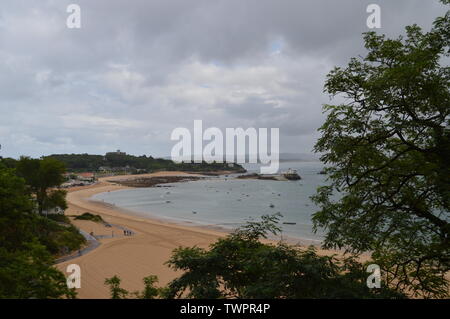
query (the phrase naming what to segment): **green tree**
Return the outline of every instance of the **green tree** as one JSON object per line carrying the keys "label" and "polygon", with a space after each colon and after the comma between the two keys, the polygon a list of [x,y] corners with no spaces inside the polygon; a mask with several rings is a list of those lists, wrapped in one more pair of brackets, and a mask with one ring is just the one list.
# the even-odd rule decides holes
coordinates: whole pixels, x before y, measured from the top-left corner
{"label": "green tree", "polygon": [[320,188],[313,199],[321,208],[312,218],[316,228],[326,229],[325,248],[345,248],[353,253],[372,252],[375,262],[381,266],[385,282],[400,291],[417,296],[430,297],[448,297],[448,283],[445,277],[450,265],[450,130],[450,70],[448,66],[450,31],[450,14],[448,10],[444,17],[438,18],[430,32],[424,33],[416,24],[406,28],[406,37],[391,39],[372,33],[365,34],[365,43],[368,53],[364,58],[352,59],[346,68],[335,68],[328,76],[324,91],[343,102],[337,105],[326,105],[327,118],[320,130],[322,134],[314,149],[322,154],[321,160],[326,164],[330,185]]}
{"label": "green tree", "polygon": [[[130,294],[139,299],[170,298],[205,298],[209,299],[220,298],[404,298],[404,295],[384,286],[379,289],[369,289],[366,283],[367,277],[366,264],[362,264],[353,256],[338,259],[334,256],[319,256],[313,247],[306,249],[281,243],[275,245],[262,243],[261,239],[266,238],[269,233],[276,234],[279,230],[277,224],[279,215],[263,216],[261,221],[251,221],[228,236],[217,241],[207,250],[196,247],[175,249],[167,264],[175,270],[180,270],[184,273],[164,287],[155,287],[157,276],[144,277],[144,291]],[[121,279],[115,276],[105,280],[105,284],[109,285],[112,299],[120,299],[128,297],[130,292],[120,287]]]}
{"label": "green tree", "polygon": [[15,175],[13,170],[4,168],[2,168],[0,163],[0,246],[9,249],[21,249],[21,244],[32,239],[32,234],[30,231],[32,224],[32,216],[33,205],[29,198],[25,192],[25,185],[23,180]]}
{"label": "green tree", "polygon": [[[52,256],[45,244],[46,239],[41,230],[41,222],[48,220],[34,213],[34,206],[29,194],[27,194],[24,180],[16,176],[13,170],[4,168],[0,162],[0,292],[0,298],[72,298],[76,295],[74,291],[67,288],[65,277],[61,272],[51,266],[54,261]],[[53,222],[54,227],[62,227]]]}
{"label": "green tree", "polygon": [[[136,291],[131,293],[131,295],[138,299],[155,299],[161,297],[163,297],[165,289],[166,288],[161,288],[155,287],[155,283],[159,282],[158,281],[158,277],[153,275],[149,275],[151,276],[144,277],[143,280],[144,286],[144,290],[142,291]],[[125,294],[128,295],[128,292],[124,290]]]}
{"label": "green tree", "polygon": [[154,284],[158,282],[158,280],[157,276],[151,275],[149,276],[148,276],[143,279],[144,283],[144,290],[142,293],[142,299],[153,299],[157,298],[160,293],[160,289],[154,286]]}
{"label": "green tree", "polygon": [[167,288],[164,287],[160,288],[154,286],[158,281],[158,277],[153,275],[148,276],[143,279],[144,287],[144,291],[136,291],[131,293],[120,286],[121,280],[116,274],[115,276],[105,279],[105,285],[109,285],[110,291],[111,299],[125,299],[130,295],[138,299],[155,299],[159,297],[164,297],[166,293]]}
{"label": "green tree", "polygon": [[333,256],[319,256],[313,247],[306,249],[281,243],[275,245],[262,243],[261,240],[271,233],[275,234],[279,231],[277,226],[278,216],[262,216],[262,221],[257,222],[253,221],[224,238],[211,245],[209,250],[202,249],[197,247],[176,249],[168,262],[169,266],[175,270],[181,270],[183,274],[171,282],[164,292],[165,297],[172,298],[295,298],[401,298],[402,294],[396,294],[386,287],[379,289],[369,289],[366,284],[367,274],[364,265],[358,263],[354,257],[347,257],[340,261]]}
{"label": "green tree", "polygon": [[128,291],[120,287],[121,280],[117,275],[113,276],[113,277],[105,279],[105,285],[108,285],[110,290],[111,295],[111,299],[126,299],[129,293]]}
{"label": "green tree", "polygon": [[15,168],[17,164],[17,160],[16,160],[12,158],[4,158],[0,157],[0,163],[1,163],[7,168]]}
{"label": "green tree", "polygon": [[29,187],[30,191],[35,197],[37,204],[39,213],[42,214],[42,211],[58,207],[66,210],[67,206],[65,199],[66,192],[64,190],[54,189],[58,187],[64,182],[65,167],[63,163],[52,158],[36,159],[32,159],[28,157],[21,157],[16,166],[17,174],[25,179],[26,183]]}
{"label": "green tree", "polygon": [[76,298],[76,290],[67,288],[66,279],[63,273],[51,266],[53,259],[45,247],[37,242],[25,243],[25,249],[21,250],[9,251],[0,246],[0,298],[28,299],[69,298]]}

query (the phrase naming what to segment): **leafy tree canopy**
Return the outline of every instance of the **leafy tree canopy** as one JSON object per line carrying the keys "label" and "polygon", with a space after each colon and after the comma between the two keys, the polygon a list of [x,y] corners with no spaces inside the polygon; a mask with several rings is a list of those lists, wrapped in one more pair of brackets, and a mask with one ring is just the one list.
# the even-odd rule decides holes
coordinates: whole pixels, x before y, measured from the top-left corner
{"label": "leafy tree canopy", "polygon": [[368,53],[364,58],[353,58],[346,68],[335,68],[328,76],[324,90],[343,103],[335,105],[326,105],[327,120],[320,130],[322,134],[315,147],[316,151],[323,154],[321,158],[327,167],[330,185],[320,188],[313,199],[322,208],[312,217],[316,228],[325,228],[327,232],[324,248],[344,248],[356,253],[371,251],[376,262],[382,266],[386,282],[400,291],[419,296],[432,297],[448,296],[448,284],[445,277],[450,265],[450,129],[450,71],[449,67],[450,13],[446,12],[445,16],[437,19],[431,31],[424,33],[416,24],[406,28],[406,36],[395,39],[390,39],[372,32],[365,35],[365,43]]}
{"label": "leafy tree canopy", "polygon": [[[176,249],[168,262],[169,266],[175,270],[181,270],[182,274],[163,288],[155,288],[156,277],[152,276],[145,278],[145,291],[133,294],[140,298],[181,298],[185,297],[194,298],[403,298],[402,294],[397,293],[385,286],[380,289],[368,289],[366,281],[368,275],[364,266],[351,256],[339,261],[333,256],[318,256],[314,248],[305,249],[281,243],[275,245],[262,243],[261,240],[271,233],[277,233],[278,215],[262,217],[262,221],[253,221],[226,237],[218,240],[207,250],[196,247]],[[120,279],[115,276],[104,281],[110,286],[112,298],[125,298],[129,293],[120,287]]]}
{"label": "leafy tree canopy", "polygon": [[38,207],[39,213],[57,207],[64,209],[68,208],[65,199],[66,192],[64,190],[54,189],[61,185],[65,180],[64,176],[65,170],[65,165],[61,162],[52,158],[37,159],[33,159],[26,157],[21,157],[16,166],[17,175],[25,179],[30,191],[35,197]]}
{"label": "leafy tree canopy", "polygon": [[0,161],[0,298],[55,298],[66,297],[71,298],[75,296],[75,292],[67,288],[66,281],[64,275],[52,266],[53,262],[53,254],[57,254],[64,245],[72,249],[78,249],[85,239],[80,235],[76,229],[59,225],[53,221],[36,214],[34,204],[29,194],[24,180],[16,175],[14,170],[5,168]]}
{"label": "leafy tree canopy", "polygon": [[64,163],[69,171],[98,171],[101,167],[113,169],[124,168],[128,166],[130,170],[134,169],[145,170],[148,172],[159,170],[167,170],[171,171],[175,170],[190,171],[213,171],[224,170],[245,171],[242,166],[237,164],[233,167],[229,167],[228,163],[176,163],[169,159],[155,158],[146,155],[140,156],[135,156],[127,154],[115,153],[108,153],[105,155],[75,154],[55,154],[44,158],[52,158]]}

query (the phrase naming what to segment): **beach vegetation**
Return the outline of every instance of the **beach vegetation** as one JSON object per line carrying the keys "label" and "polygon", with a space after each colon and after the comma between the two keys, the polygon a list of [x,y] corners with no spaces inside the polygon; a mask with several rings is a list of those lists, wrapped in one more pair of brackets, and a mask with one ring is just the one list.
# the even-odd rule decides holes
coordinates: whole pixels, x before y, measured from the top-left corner
{"label": "beach vegetation", "polygon": [[105,223],[103,219],[100,215],[93,214],[88,212],[86,212],[81,215],[75,217],[74,219],[77,220],[88,220],[99,223]]}

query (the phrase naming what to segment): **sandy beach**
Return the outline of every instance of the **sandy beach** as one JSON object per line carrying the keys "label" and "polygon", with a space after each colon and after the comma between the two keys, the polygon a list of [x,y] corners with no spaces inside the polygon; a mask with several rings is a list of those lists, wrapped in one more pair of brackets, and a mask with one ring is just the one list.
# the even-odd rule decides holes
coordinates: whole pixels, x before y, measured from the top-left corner
{"label": "sandy beach", "polygon": [[[123,231],[115,227],[108,228],[101,224],[88,221],[72,220],[75,225],[88,233],[92,232],[97,236],[114,237],[100,239],[101,245],[85,255],[57,265],[57,268],[64,272],[68,264],[78,264],[81,268],[81,288],[77,290],[79,298],[109,298],[109,290],[104,284],[105,278],[117,275],[121,277],[124,288],[131,291],[139,290],[143,288],[142,278],[149,275],[157,275],[161,285],[165,285],[177,275],[164,264],[170,257],[173,250],[180,246],[193,246],[206,247],[220,236],[225,236],[221,232],[166,223],[162,221],[141,218],[125,214],[118,209],[101,203],[90,201],[90,197],[98,193],[118,190],[126,188],[106,181],[111,178],[101,178],[98,183],[92,186],[70,189],[67,198],[69,207],[65,215],[78,215],[88,212],[101,215],[106,222],[130,229],[137,234],[130,236],[123,236]],[[158,176],[189,175],[181,172],[161,172],[145,176]],[[130,178],[130,176],[121,176],[120,178]],[[114,180],[119,179],[115,175]]]}
{"label": "sandy beach", "polygon": [[[143,286],[142,279],[149,275],[158,275],[160,285],[165,285],[178,275],[164,264],[170,257],[173,249],[181,246],[186,247],[197,246],[205,248],[221,236],[226,236],[225,232],[217,231],[197,226],[185,226],[154,219],[144,218],[127,213],[114,206],[90,200],[91,196],[100,193],[128,188],[108,181],[137,177],[133,176],[119,176],[101,178],[97,184],[91,186],[74,188],[69,190],[67,197],[69,207],[65,215],[79,215],[88,212],[99,215],[113,227],[106,227],[102,224],[89,221],[72,220],[77,227],[88,233],[93,233],[96,237],[100,237],[100,246],[84,255],[59,264],[56,267],[65,273],[68,264],[78,264],[81,269],[81,288],[77,290],[79,298],[109,298],[109,290],[104,284],[104,279],[117,274],[122,280],[122,287],[130,291],[142,290]],[[138,175],[142,177],[186,175],[193,175],[180,172],[159,172],[154,174]],[[136,233],[132,236],[124,236],[122,226]],[[332,254],[337,252],[320,251],[320,253]]]}

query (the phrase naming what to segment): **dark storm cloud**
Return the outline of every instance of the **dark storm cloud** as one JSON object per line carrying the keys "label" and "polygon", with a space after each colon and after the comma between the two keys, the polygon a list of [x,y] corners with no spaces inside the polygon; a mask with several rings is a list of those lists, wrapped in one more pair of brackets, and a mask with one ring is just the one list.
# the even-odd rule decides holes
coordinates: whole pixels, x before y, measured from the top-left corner
{"label": "dark storm cloud", "polygon": [[[311,149],[322,121],[321,105],[329,100],[322,92],[325,75],[333,66],[345,64],[350,57],[364,53],[361,34],[366,31],[366,8],[369,3],[378,3],[382,9],[382,32],[392,36],[402,33],[405,25],[417,23],[428,30],[435,17],[444,14],[445,8],[436,0],[363,1],[357,0],[307,0],[303,1],[281,0],[174,0],[170,1],[126,0],[4,0],[0,6],[0,138],[3,156],[34,155],[62,152],[100,152],[120,148],[132,153],[167,155],[172,145],[169,138],[172,129],[181,126],[192,128],[193,119],[203,119],[206,126],[229,127],[280,127],[282,152],[307,152]],[[80,4],[82,12],[82,28],[78,30],[65,28],[68,3]]]}

